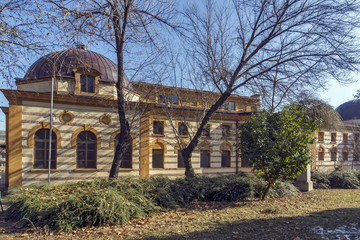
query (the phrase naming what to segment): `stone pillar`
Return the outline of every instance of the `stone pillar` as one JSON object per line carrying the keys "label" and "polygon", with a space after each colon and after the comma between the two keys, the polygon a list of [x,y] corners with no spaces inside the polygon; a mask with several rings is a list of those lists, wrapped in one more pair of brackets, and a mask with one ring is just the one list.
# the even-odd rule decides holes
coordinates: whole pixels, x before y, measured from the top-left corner
{"label": "stone pillar", "polygon": [[308,165],[305,171],[296,178],[295,184],[301,191],[308,192],[313,190],[313,183],[311,180],[311,176],[310,165]]}

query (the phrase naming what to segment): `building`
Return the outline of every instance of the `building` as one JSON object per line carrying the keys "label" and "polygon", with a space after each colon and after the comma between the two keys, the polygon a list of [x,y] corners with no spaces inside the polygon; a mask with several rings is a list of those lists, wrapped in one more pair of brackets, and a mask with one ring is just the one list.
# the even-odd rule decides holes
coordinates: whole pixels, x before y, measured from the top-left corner
{"label": "building", "polygon": [[[50,127],[49,123],[51,81],[54,77],[54,87],[53,134],[51,154],[51,182],[81,180],[99,177],[107,177],[109,173],[119,130],[116,95],[117,67],[112,61],[100,54],[88,50],[83,46],[78,47],[57,51],[38,59],[28,70],[24,77],[16,80],[17,90],[1,90],[9,101],[9,108],[1,108],[6,115],[6,187],[12,187],[36,183],[46,183],[47,177]],[[198,125],[200,117],[209,106],[219,97],[218,93],[158,85],[140,82],[130,83],[128,79],[124,79],[125,86],[124,93],[126,100],[126,113],[129,120],[132,139],[132,151],[127,153],[120,169],[120,176],[135,176],[146,177],[158,175],[175,176],[184,176],[184,170],[180,150],[188,142]],[[240,171],[250,171],[246,163],[242,163],[234,146],[238,138],[237,126],[242,123],[254,112],[259,110],[259,96],[245,97],[232,95],[222,107],[214,114],[206,128],[199,144],[193,153],[192,160],[195,173],[208,175],[221,174],[234,174]]]}
{"label": "building", "polygon": [[338,168],[347,169],[360,169],[360,163],[359,159],[360,153],[360,100],[353,100],[344,103],[336,109],[343,121],[343,126],[339,129],[335,130],[329,129],[322,129],[316,133],[316,143],[314,155],[315,155],[314,161],[312,167],[314,169],[328,172]]}

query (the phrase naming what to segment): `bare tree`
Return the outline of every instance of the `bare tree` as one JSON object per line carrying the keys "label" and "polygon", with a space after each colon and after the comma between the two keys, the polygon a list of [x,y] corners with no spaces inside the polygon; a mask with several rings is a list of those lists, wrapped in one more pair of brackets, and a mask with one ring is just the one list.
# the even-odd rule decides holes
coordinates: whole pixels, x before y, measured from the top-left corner
{"label": "bare tree", "polygon": [[31,54],[41,54],[51,43],[48,39],[49,31],[45,30],[45,25],[49,23],[51,19],[47,19],[47,15],[42,15],[36,5],[36,1],[24,0],[5,0],[0,2],[0,73],[4,81],[2,81],[2,87],[11,88],[15,86],[12,81],[14,73],[17,74],[22,71],[26,61]]}
{"label": "bare tree", "polygon": [[[322,86],[330,77],[342,82],[349,81],[346,77],[349,72],[358,70],[359,60],[358,48],[354,30],[358,25],[359,21],[357,17],[359,8],[359,1],[310,0],[258,0],[254,1],[240,0],[225,1],[220,6],[209,0],[203,8],[198,8],[194,5],[189,8],[186,14],[190,29],[187,48],[189,56],[193,56],[197,71],[193,75],[198,77],[198,81],[202,81],[215,86],[221,95],[206,112],[197,131],[186,148],[182,150],[187,175],[194,175],[191,162],[191,155],[197,145],[202,132],[207,123],[213,114],[228,98],[231,94],[246,86],[259,85],[270,76],[276,76],[275,80],[285,80],[284,87],[295,91],[300,88],[314,88]],[[274,78],[270,78],[270,86],[274,84]],[[276,88],[282,85],[276,84]]]}
{"label": "bare tree", "polygon": [[[125,69],[131,70],[136,73],[142,67],[161,54],[161,41],[158,40],[162,32],[168,28],[173,29],[177,28],[172,24],[172,20],[174,13],[174,2],[161,0],[101,0],[79,1],[47,0],[56,12],[61,11],[63,17],[61,26],[66,34],[70,34],[75,42],[82,38],[91,44],[106,44],[115,50],[117,60],[118,72],[116,87],[117,89],[117,108],[120,124],[120,135],[113,162],[110,172],[109,178],[117,178],[119,169],[124,154],[131,145],[130,127],[126,114],[126,101],[123,89],[130,86],[124,86]],[[129,69],[131,64],[134,66],[134,62],[139,63],[136,67]],[[144,54],[139,57],[139,53]]]}

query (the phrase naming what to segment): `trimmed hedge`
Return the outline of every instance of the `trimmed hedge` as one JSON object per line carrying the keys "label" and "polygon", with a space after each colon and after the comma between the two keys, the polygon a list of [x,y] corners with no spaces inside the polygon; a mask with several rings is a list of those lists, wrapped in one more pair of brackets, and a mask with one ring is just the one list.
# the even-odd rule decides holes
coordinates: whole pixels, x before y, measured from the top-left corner
{"label": "trimmed hedge", "polygon": [[359,187],[360,187],[360,171],[358,170],[336,170],[328,174],[316,171],[311,172],[311,180],[313,181],[315,190],[316,189],[326,189],[330,188],[337,189],[335,188],[346,189],[355,189]]}
{"label": "trimmed hedge", "polygon": [[[100,178],[95,180],[53,185],[36,185],[20,188],[12,192],[8,197],[10,206],[7,212],[7,217],[17,221],[23,220],[24,224],[31,223],[39,228],[46,225],[53,230],[62,231],[68,231],[78,228],[108,224],[121,224],[131,219],[148,215],[194,201],[234,201],[261,196],[266,184],[263,180],[255,176],[246,176],[239,174],[214,177],[203,177],[181,178],[171,180],[165,177],[154,177],[147,179],[123,178],[111,180]],[[271,196],[279,196],[290,195],[299,191],[289,183],[284,183],[271,192]]]}
{"label": "trimmed hedge", "polygon": [[354,170],[346,170],[348,171],[342,170],[335,170],[337,171],[333,171],[329,176],[329,179],[331,187],[334,188],[351,189],[355,189],[359,187],[360,185],[359,179],[358,178]]}
{"label": "trimmed hedge", "polygon": [[330,183],[330,182],[328,174],[321,172],[316,171],[312,171],[311,174],[311,179],[313,182],[313,187],[316,189],[327,189],[331,188]]}

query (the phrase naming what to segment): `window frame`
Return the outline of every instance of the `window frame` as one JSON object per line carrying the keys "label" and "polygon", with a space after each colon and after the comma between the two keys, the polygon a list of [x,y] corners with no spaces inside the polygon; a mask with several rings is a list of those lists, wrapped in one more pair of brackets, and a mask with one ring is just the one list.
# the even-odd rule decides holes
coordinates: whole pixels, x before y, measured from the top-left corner
{"label": "window frame", "polygon": [[[231,167],[231,151],[229,150],[222,150],[221,153],[221,167],[224,168]],[[227,163],[228,161],[228,166],[224,164],[223,156],[224,157],[226,157],[222,154],[227,153],[228,153],[228,158]]]}
{"label": "window frame", "polygon": [[337,155],[337,151],[334,147],[332,150],[331,148],[330,155],[330,160],[333,161],[337,161],[338,156]]}
{"label": "window frame", "polygon": [[[211,168],[211,152],[212,151],[208,150],[203,149],[205,150],[200,150],[200,168]],[[203,154],[201,153],[206,152],[206,154],[208,157],[207,161],[208,165],[207,163],[208,166],[203,166],[202,163],[203,163],[202,158]]]}
{"label": "window frame", "polygon": [[318,132],[318,139],[317,137],[318,141],[319,142],[324,142],[324,132]]}
{"label": "window frame", "polygon": [[178,150],[177,153],[177,168],[185,168],[184,159],[183,161],[182,151],[184,150]]}
{"label": "window frame", "polygon": [[[99,139],[97,137],[93,132],[86,130],[79,132],[76,137],[76,168],[79,169],[84,170],[90,170],[97,169],[97,154],[98,150],[97,148]],[[91,152],[94,152],[94,160],[90,160],[90,162],[88,158],[89,152],[88,145],[90,144],[94,144],[94,149],[90,149]],[[84,160],[80,160],[83,161],[84,161],[84,167],[79,167],[80,164],[78,163],[80,162],[79,158],[79,154],[80,152],[84,152],[85,153]],[[93,135],[95,138],[95,143],[91,143],[89,139],[88,141],[88,136],[89,134]],[[85,133],[86,135],[86,140],[83,140],[79,139],[81,135],[81,134]],[[87,165],[92,161],[94,161],[94,167],[87,167]],[[84,144],[85,146],[85,150],[81,149],[79,149],[79,144]]]}
{"label": "window frame", "polygon": [[[207,123],[209,124],[206,124],[201,134],[201,137],[208,138],[212,137],[211,136],[211,124]],[[207,132],[208,130],[208,135],[205,135],[203,134],[205,129],[207,129],[208,128]]]}
{"label": "window frame", "polygon": [[[321,146],[318,148],[318,155],[317,153],[318,157],[317,155],[319,161],[324,161],[325,159],[325,148]],[[323,157],[320,157],[321,156]]]}
{"label": "window frame", "polygon": [[[164,156],[165,152],[163,148],[158,148],[160,149],[152,149],[152,168],[155,169],[163,169],[164,167]],[[154,156],[157,156],[154,153],[154,151],[162,151],[160,152],[162,153],[157,155],[159,156],[161,155],[161,161],[162,165],[163,166],[159,167],[154,166]]]}
{"label": "window frame", "polygon": [[[133,167],[133,141],[131,138],[131,142],[130,145],[128,149],[130,152],[130,157],[129,159],[125,159],[125,161],[122,161],[119,168],[122,169],[132,169]],[[117,144],[119,142],[117,142],[120,137],[120,133],[116,134],[116,135],[114,139],[114,153],[115,155]],[[130,162],[130,167],[125,167],[124,164],[128,162]]]}
{"label": "window frame", "polygon": [[[177,127],[178,133],[180,137],[188,137],[189,135],[189,127],[187,122],[182,121],[178,121],[177,123]],[[183,126],[181,125],[186,126],[186,134],[184,134],[180,131],[180,129],[181,131],[180,126]]]}
{"label": "window frame", "polygon": [[337,134],[335,132],[331,132],[330,135],[330,142],[332,143],[336,143],[337,139]]}
{"label": "window frame", "polygon": [[[153,133],[151,133],[155,136],[164,136],[165,128],[165,121],[163,120],[152,120],[152,123]],[[154,123],[162,123],[162,132],[160,133],[156,133],[155,130],[156,129],[154,125],[156,124]]]}
{"label": "window frame", "polygon": [[[34,134],[34,147],[33,152],[34,150],[33,161],[33,165],[32,169],[39,170],[43,170],[48,169],[49,149],[50,131],[51,130],[46,128],[42,128],[37,130]],[[57,141],[58,141],[56,133],[52,130],[51,159],[51,170],[56,170],[57,168]],[[43,139],[38,139],[38,134],[43,131],[44,131],[48,133],[49,134],[44,134],[45,138]],[[37,151],[42,151],[43,155],[43,159],[42,160],[38,159],[37,158]],[[44,145],[43,149],[38,149],[39,141]],[[37,162],[42,162],[44,167],[37,167]]]}
{"label": "window frame", "polygon": [[[221,125],[221,129],[222,133],[221,131],[222,138],[227,138],[231,137],[231,125],[229,124],[223,124]],[[225,128],[228,127],[228,131],[227,132],[229,133],[225,134],[224,133],[224,128]]]}

